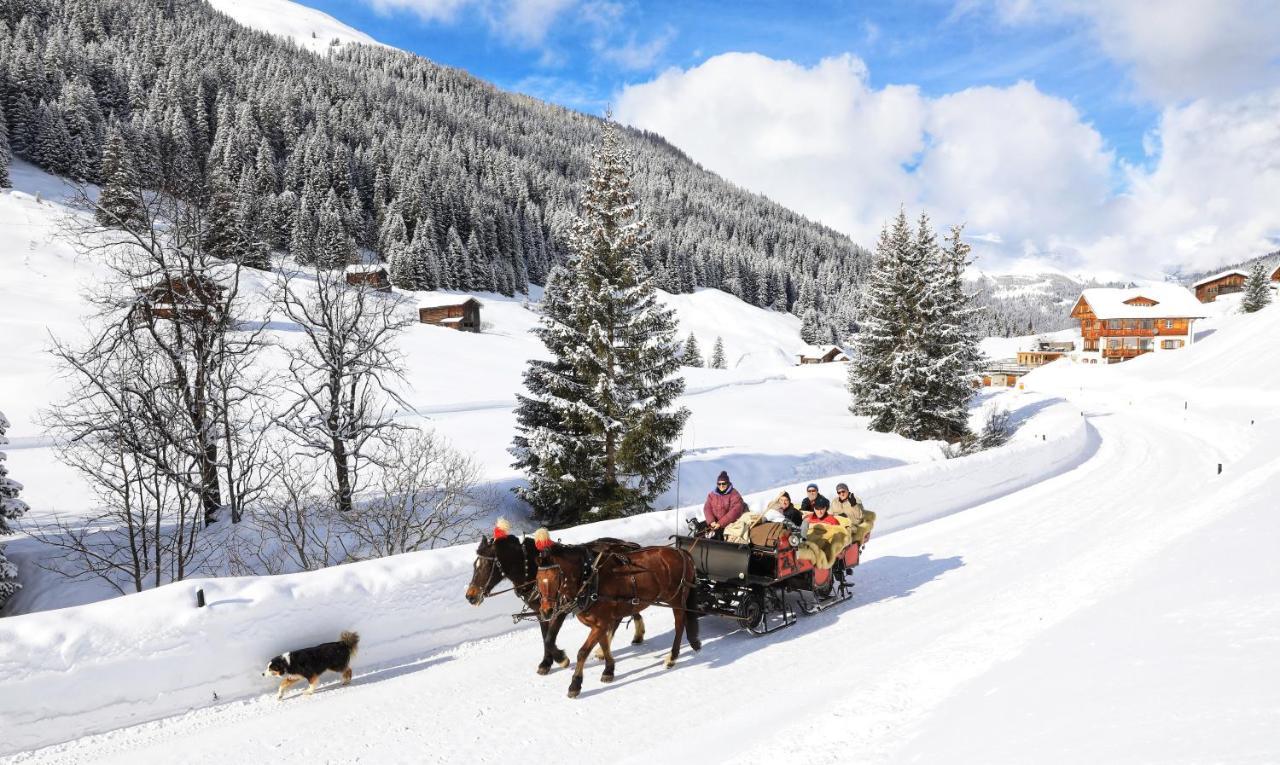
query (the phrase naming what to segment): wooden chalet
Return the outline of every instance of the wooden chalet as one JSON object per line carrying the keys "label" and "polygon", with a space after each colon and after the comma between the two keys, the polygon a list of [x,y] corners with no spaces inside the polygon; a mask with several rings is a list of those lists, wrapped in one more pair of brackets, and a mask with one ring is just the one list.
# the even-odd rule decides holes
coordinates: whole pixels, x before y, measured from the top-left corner
{"label": "wooden chalet", "polygon": [[798,365],[819,364],[838,362],[848,362],[850,358],[841,347],[832,345],[809,348],[805,353],[799,354],[799,360]]}
{"label": "wooden chalet", "polygon": [[217,319],[222,309],[224,288],[208,277],[179,276],[162,280],[138,294],[129,318],[135,326],[145,324],[156,319],[191,321],[208,321]]}
{"label": "wooden chalet", "polygon": [[482,304],[474,297],[463,295],[431,295],[418,303],[420,322],[463,331],[480,332],[481,324],[480,311]]}
{"label": "wooden chalet", "polygon": [[1126,360],[1146,353],[1180,349],[1194,342],[1194,320],[1205,317],[1205,311],[1194,295],[1184,287],[1173,285],[1159,285],[1150,287],[1120,289],[1106,288],[1085,289],[1073,308],[1071,317],[1080,321],[1083,342],[1082,361],[1112,363]]}
{"label": "wooden chalet", "polygon": [[1069,354],[1075,350],[1075,344],[1071,342],[1050,342],[1040,341],[1032,350],[1018,351],[1016,364],[1032,368],[1042,366]]}
{"label": "wooden chalet", "polygon": [[345,271],[345,279],[347,284],[353,286],[366,286],[377,291],[390,293],[392,289],[387,270],[382,266],[370,264],[366,265],[349,265]]}
{"label": "wooden chalet", "polygon": [[1201,280],[1192,285],[1197,299],[1202,303],[1213,302],[1219,295],[1242,292],[1249,273],[1238,269],[1231,269]]}
{"label": "wooden chalet", "polygon": [[1273,272],[1270,277],[1270,281],[1275,282],[1280,282],[1280,264],[1278,264],[1276,269]]}

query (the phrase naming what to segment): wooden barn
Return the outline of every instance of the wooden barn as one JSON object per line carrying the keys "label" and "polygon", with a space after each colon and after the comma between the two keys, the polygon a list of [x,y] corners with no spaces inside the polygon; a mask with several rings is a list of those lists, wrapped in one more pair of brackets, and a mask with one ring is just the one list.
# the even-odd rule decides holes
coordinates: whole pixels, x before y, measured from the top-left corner
{"label": "wooden barn", "polygon": [[146,324],[155,319],[194,321],[207,321],[216,319],[223,303],[224,288],[207,277],[180,276],[162,280],[138,294],[130,318],[134,325]]}
{"label": "wooden barn", "polygon": [[1280,264],[1278,264],[1276,268],[1270,277],[1270,281],[1275,282],[1280,282]]}
{"label": "wooden barn", "polygon": [[1201,280],[1192,285],[1197,299],[1202,303],[1213,302],[1219,295],[1242,292],[1248,276],[1247,272],[1237,269],[1231,269]]}
{"label": "wooden barn", "polygon": [[434,295],[423,299],[418,305],[419,315],[421,323],[436,325],[463,331],[480,332],[481,324],[480,310],[483,305],[474,297],[462,295]]}
{"label": "wooden barn", "polygon": [[850,360],[849,355],[840,347],[832,345],[811,347],[804,353],[798,355],[799,359],[798,365],[819,364],[838,362],[846,362]]}
{"label": "wooden barn", "polygon": [[347,267],[345,271],[346,284],[354,286],[366,286],[380,292],[391,292],[392,288],[387,270],[382,266],[374,264],[361,264]]}
{"label": "wooden barn", "polygon": [[1071,312],[1071,317],[1080,321],[1084,346],[1080,360],[1109,363],[1123,361],[1146,353],[1180,349],[1194,342],[1194,320],[1205,317],[1205,311],[1192,293],[1180,286],[1165,284],[1161,285],[1127,289],[1093,288],[1084,291]]}

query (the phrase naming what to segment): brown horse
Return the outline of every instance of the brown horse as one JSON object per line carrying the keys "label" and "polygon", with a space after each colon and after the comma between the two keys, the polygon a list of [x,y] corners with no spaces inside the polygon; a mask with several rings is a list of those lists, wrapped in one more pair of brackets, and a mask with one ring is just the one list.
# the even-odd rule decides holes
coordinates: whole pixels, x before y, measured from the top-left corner
{"label": "brown horse", "polygon": [[666,661],[667,669],[675,665],[687,624],[690,647],[696,651],[701,649],[696,611],[691,608],[695,570],[691,556],[685,551],[670,547],[647,547],[627,552],[595,552],[583,546],[554,544],[542,551],[536,578],[540,599],[540,614],[544,620],[553,620],[576,610],[578,619],[591,630],[579,652],[568,694],[571,699],[578,696],[582,686],[585,661],[594,645],[600,644],[604,652],[605,668],[600,680],[607,683],[614,679],[615,663],[611,648],[611,628],[624,618],[636,616],[649,605],[662,604],[672,608],[675,624],[675,634],[671,652]]}
{"label": "brown horse", "polygon": [[[535,582],[538,554],[533,539],[505,535],[499,536],[495,533],[493,539],[484,534],[477,548],[472,580],[465,593],[467,601],[476,606],[480,606],[503,580],[512,582],[514,592],[530,610],[537,610],[539,597]],[[568,614],[564,613],[549,621],[539,619],[544,651],[537,674],[544,675],[550,671],[552,663],[558,663],[562,667],[568,666],[569,658],[557,645],[558,634]],[[623,551],[638,549],[639,545],[615,539],[603,538],[585,545],[594,551],[609,550]],[[638,615],[633,622],[634,633],[632,644],[643,643],[645,629],[643,620]]]}

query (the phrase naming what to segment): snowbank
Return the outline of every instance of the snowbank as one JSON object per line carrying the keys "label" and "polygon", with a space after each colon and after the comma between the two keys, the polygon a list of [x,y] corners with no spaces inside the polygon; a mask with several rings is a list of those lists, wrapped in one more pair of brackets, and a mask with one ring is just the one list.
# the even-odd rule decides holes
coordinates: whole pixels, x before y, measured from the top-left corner
{"label": "snowbank", "polygon": [[[0,697],[1,754],[12,753],[232,699],[254,696],[272,691],[272,682],[257,675],[267,659],[283,651],[335,639],[341,630],[356,629],[362,636],[360,667],[416,662],[441,649],[517,629],[510,618],[517,601],[502,594],[475,608],[462,598],[472,572],[473,550],[464,546],[403,555],[297,575],[186,581],[147,592],[82,606],[0,620],[0,677],[5,677],[5,691]],[[1033,483],[1081,459],[1090,443],[1079,412],[1055,400],[1025,396],[1014,417],[1025,421],[1015,439],[1005,448],[955,460],[819,479],[827,492],[839,480],[846,480],[880,516],[878,533],[915,525]],[[660,544],[682,527],[682,518],[699,510],[695,507],[587,525],[557,535],[569,542],[607,535]],[[750,506],[758,507],[777,491],[748,494]],[[530,673],[539,656],[532,635],[529,641]],[[196,590],[203,587],[208,606],[196,608]],[[803,486],[790,486],[794,497]]]}

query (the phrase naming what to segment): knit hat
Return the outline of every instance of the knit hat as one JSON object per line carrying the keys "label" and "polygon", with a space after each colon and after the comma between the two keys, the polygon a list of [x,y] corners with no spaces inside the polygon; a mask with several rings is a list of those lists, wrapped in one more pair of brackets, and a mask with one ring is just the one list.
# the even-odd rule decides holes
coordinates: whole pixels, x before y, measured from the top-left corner
{"label": "knit hat", "polygon": [[849,491],[848,484],[841,482],[836,485],[836,491]]}
{"label": "knit hat", "polygon": [[717,478],[717,483],[723,482],[726,483],[731,483],[729,476],[726,471],[722,470],[719,474]]}
{"label": "knit hat", "polygon": [[806,491],[809,490],[818,490],[818,487],[816,483],[811,483],[806,487]]}

